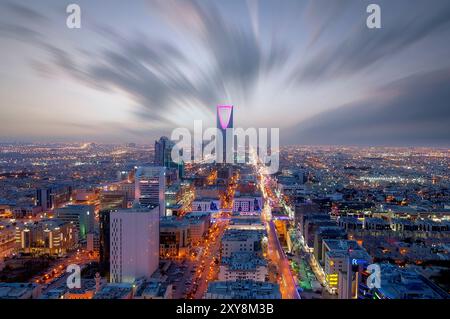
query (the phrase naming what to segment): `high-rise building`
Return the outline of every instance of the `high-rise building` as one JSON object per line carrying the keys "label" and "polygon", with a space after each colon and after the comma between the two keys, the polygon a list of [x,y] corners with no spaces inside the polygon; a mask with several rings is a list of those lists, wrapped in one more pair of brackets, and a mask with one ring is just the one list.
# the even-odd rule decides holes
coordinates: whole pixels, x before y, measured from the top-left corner
{"label": "high-rise building", "polygon": [[65,207],[56,210],[56,218],[66,222],[72,222],[76,227],[78,231],[79,240],[86,240],[86,234],[94,232],[95,222],[95,206],[91,205],[69,205]]}
{"label": "high-rise building", "polygon": [[155,154],[154,161],[155,165],[161,166],[164,167],[176,167],[177,165],[172,161],[171,154],[172,149],[175,143],[165,136],[164,136],[159,139],[159,141],[155,141]]}
{"label": "high-rise building", "polygon": [[160,218],[158,209],[155,205],[154,207],[137,207],[129,209],[123,209],[111,212],[110,219],[110,281],[114,283],[133,283],[138,277],[150,277],[153,272],[157,270],[159,263],[159,222]]}
{"label": "high-rise building", "polygon": [[160,216],[165,216],[165,190],[166,186],[165,175],[165,167],[154,167],[148,166],[146,167],[139,167],[136,172],[135,177],[135,201],[143,206],[155,205],[159,205]]}
{"label": "high-rise building", "polygon": [[65,186],[51,186],[53,187],[41,188],[36,190],[36,194],[35,205],[41,207],[44,211],[46,210],[58,208],[69,202],[70,200],[72,190],[71,187]]}
{"label": "high-rise building", "polygon": [[99,212],[99,260],[100,274],[105,277],[109,280],[110,276],[110,216],[111,210],[104,210]]}
{"label": "high-rise building", "polygon": [[352,272],[347,271],[349,260],[355,260],[362,264],[369,264],[372,262],[372,258],[363,247],[359,246],[357,242],[353,240],[331,239],[323,239],[323,247],[322,258],[324,266],[323,268],[328,286],[333,290],[337,292],[340,287],[346,291],[344,295],[348,295],[352,289],[349,288],[353,279],[348,279],[344,285],[348,288],[344,288],[342,280],[341,276],[352,276]]}
{"label": "high-rise building", "polygon": [[[232,140],[227,141],[226,134],[226,128],[233,128],[233,106],[229,105],[217,105],[217,128],[221,131],[222,135],[222,162],[225,163],[227,158],[226,155],[227,143],[229,143],[231,148],[232,144]],[[220,153],[219,150],[220,144],[218,142],[216,149],[216,153],[219,157]],[[218,157],[218,162],[221,162]]]}

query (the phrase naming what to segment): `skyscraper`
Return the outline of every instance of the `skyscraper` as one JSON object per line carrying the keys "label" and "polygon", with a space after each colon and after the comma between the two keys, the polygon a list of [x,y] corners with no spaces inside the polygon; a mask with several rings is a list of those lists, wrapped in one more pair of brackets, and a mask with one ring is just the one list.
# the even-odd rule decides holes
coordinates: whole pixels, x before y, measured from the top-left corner
{"label": "skyscraper", "polygon": [[165,216],[165,191],[166,187],[165,174],[165,168],[157,166],[154,167],[150,166],[145,167],[139,167],[136,172],[135,177],[135,201],[143,206],[155,205],[159,205],[160,216]]}
{"label": "skyscraper", "polygon": [[[223,141],[222,148],[222,162],[226,162],[227,155],[226,151],[227,147],[226,128],[233,128],[233,106],[229,105],[217,105],[217,128],[221,131],[222,135],[222,143]],[[218,142],[216,150],[216,155],[220,146],[220,145]],[[232,144],[232,140],[227,142]],[[220,161],[219,157],[218,159],[219,163]]]}
{"label": "skyscraper", "polygon": [[171,152],[174,145],[174,142],[169,139],[168,137],[164,136],[157,141],[155,141],[155,154],[154,161],[155,165],[161,166],[164,167],[176,167],[176,164],[172,161],[171,156]]}
{"label": "skyscraper", "polygon": [[136,207],[129,209],[122,209],[117,211],[111,212],[110,219],[110,281],[114,283],[133,283],[138,277],[150,277],[153,272],[157,270],[159,262],[159,209],[154,205],[153,207]]}
{"label": "skyscraper", "polygon": [[110,279],[110,220],[111,210],[104,210],[99,212],[99,261],[100,271],[101,275],[109,279]]}

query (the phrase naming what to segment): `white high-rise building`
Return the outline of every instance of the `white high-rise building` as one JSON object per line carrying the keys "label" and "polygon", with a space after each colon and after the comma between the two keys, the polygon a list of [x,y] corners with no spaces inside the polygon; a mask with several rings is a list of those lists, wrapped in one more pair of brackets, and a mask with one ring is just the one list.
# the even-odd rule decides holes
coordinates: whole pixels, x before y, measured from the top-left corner
{"label": "white high-rise building", "polygon": [[137,207],[139,208],[123,209],[116,211],[110,213],[110,274],[111,282],[116,283],[133,283],[138,277],[150,277],[153,272],[157,270],[159,262],[159,221],[160,219],[158,207],[153,208],[145,207]]}
{"label": "white high-rise building", "polygon": [[152,167],[141,167],[137,169],[135,176],[135,199],[139,204],[143,206],[154,205],[159,205],[159,210],[160,216],[165,216],[165,190],[166,186],[165,179],[165,167]]}

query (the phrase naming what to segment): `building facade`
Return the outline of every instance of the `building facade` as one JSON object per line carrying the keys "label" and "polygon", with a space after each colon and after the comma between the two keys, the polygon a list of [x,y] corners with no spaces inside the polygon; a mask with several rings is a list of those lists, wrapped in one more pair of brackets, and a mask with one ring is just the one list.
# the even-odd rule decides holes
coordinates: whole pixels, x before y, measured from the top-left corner
{"label": "building facade", "polygon": [[144,207],[135,207],[135,208],[119,210],[110,213],[110,281],[113,283],[133,283],[138,277],[150,277],[154,271],[158,269],[159,259],[159,211],[157,207],[152,208]]}
{"label": "building facade", "polygon": [[165,190],[166,186],[165,175],[165,168],[160,166],[156,167],[149,167],[141,167],[137,169],[135,176],[135,198],[136,202],[143,206],[155,205],[159,205],[158,209],[161,217],[166,215],[165,209],[166,207],[165,200]]}

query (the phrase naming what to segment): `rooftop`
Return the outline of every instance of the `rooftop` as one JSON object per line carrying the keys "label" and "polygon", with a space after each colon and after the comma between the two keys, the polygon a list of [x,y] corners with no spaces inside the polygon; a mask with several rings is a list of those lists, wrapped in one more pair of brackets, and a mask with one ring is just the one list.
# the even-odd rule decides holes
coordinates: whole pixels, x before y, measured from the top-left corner
{"label": "rooftop", "polygon": [[236,229],[227,229],[224,234],[222,238],[222,242],[227,241],[246,241],[250,239],[258,240],[258,239],[263,237],[266,231],[262,230],[250,230],[244,229],[246,230]]}
{"label": "rooftop", "polygon": [[33,293],[38,287],[36,284],[30,283],[0,283],[0,299],[30,299]]}
{"label": "rooftop", "polygon": [[357,242],[353,240],[337,239],[324,239],[323,242],[327,246],[328,246],[330,251],[337,250],[345,251],[352,250],[363,250],[363,249]]}
{"label": "rooftop", "polygon": [[238,299],[281,299],[281,296],[278,284],[267,282],[260,282],[249,280],[243,281],[218,281],[212,282],[208,285],[207,298]]}
{"label": "rooftop", "polygon": [[260,266],[267,266],[267,261],[259,257],[257,253],[251,252],[233,252],[230,257],[223,257],[221,263],[223,265],[228,265],[231,270],[256,270]]}
{"label": "rooftop", "polygon": [[101,290],[94,295],[94,299],[121,299],[125,297],[129,294],[130,294],[133,288],[133,285],[128,283],[110,283],[106,285],[101,289]]}
{"label": "rooftop", "polygon": [[438,299],[449,298],[448,294],[422,276],[414,270],[405,268],[400,268],[390,264],[380,264],[382,274],[381,279],[381,288],[378,289],[378,292],[388,299]]}

